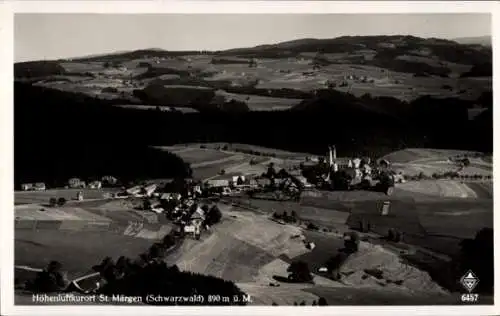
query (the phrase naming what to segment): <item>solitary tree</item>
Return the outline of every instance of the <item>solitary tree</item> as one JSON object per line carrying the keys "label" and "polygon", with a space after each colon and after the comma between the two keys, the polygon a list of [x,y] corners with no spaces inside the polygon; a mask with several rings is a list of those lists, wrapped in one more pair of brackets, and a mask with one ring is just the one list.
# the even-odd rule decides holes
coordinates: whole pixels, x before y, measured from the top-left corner
{"label": "solitary tree", "polygon": [[268,167],[267,171],[266,176],[271,179],[275,177],[276,177],[276,171],[274,167],[274,163],[271,162],[268,166]]}
{"label": "solitary tree", "polygon": [[215,204],[209,211],[206,216],[205,223],[205,224],[210,225],[216,224],[217,223],[221,220],[222,216],[222,214],[218,207]]}

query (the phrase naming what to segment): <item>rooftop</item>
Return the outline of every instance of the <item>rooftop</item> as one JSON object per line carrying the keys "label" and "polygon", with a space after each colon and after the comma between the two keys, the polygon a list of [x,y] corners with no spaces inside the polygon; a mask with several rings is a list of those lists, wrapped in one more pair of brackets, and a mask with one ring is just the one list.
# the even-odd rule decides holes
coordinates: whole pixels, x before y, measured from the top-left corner
{"label": "rooftop", "polygon": [[234,176],[246,176],[242,173],[235,172],[233,173],[228,173],[223,175],[219,175],[211,179],[212,180],[232,180]]}

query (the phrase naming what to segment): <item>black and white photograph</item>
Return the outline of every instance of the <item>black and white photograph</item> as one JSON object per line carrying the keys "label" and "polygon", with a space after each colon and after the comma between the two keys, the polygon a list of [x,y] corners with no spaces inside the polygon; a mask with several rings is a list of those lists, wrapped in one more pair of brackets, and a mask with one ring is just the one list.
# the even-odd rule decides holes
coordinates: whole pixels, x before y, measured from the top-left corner
{"label": "black and white photograph", "polygon": [[493,129],[493,12],[357,13],[330,12],[281,14],[273,13],[211,13],[15,12],[12,18],[13,79],[13,129],[12,204],[3,208],[13,216],[4,226],[12,225],[13,243],[11,269],[11,290],[15,307],[64,306],[240,306],[323,308],[335,306],[494,306]]}

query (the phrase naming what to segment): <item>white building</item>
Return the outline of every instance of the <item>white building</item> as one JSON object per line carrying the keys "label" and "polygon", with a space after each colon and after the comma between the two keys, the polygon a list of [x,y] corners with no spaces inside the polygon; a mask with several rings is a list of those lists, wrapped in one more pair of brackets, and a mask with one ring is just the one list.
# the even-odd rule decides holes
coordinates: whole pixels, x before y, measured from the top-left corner
{"label": "white building", "polygon": [[31,183],[24,183],[26,184],[21,184],[21,190],[24,191],[29,191],[33,189],[33,184]]}
{"label": "white building", "polygon": [[37,191],[45,191],[46,189],[46,185],[44,184],[46,183],[40,182],[34,184],[34,190]]}
{"label": "white building", "polygon": [[133,187],[132,187],[126,190],[126,194],[127,193],[131,195],[136,195],[140,193],[141,191],[141,187],[139,186],[135,186]]}
{"label": "white building", "polygon": [[222,187],[229,186],[230,184],[230,180],[228,179],[210,179],[209,181],[208,179],[206,183],[211,187]]}
{"label": "white building", "polygon": [[149,185],[144,187],[143,189],[145,193],[146,196],[150,196],[156,191],[157,187],[157,185],[155,184],[151,184]]}
{"label": "white building", "polygon": [[101,189],[102,187],[102,182],[100,181],[94,181],[89,183],[89,188],[92,189]]}
{"label": "white building", "polygon": [[244,183],[245,181],[246,180],[244,175],[240,175],[238,176],[234,176],[233,175],[232,180],[234,184],[237,184],[239,178],[241,178],[241,179]]}
{"label": "white building", "polygon": [[118,179],[112,176],[103,176],[101,180],[104,184],[105,183],[113,185],[117,183],[118,181]]}

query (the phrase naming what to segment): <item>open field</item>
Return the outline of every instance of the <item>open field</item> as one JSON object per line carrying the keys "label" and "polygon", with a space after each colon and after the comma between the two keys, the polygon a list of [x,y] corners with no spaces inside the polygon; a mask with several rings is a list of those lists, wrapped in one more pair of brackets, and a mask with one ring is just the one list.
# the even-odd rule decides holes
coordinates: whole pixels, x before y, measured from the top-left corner
{"label": "open field", "polygon": [[[20,205],[15,207],[15,264],[19,266],[25,266],[42,269],[52,260],[60,261],[68,272],[70,279],[87,274],[93,265],[97,264],[108,255],[115,260],[122,255],[133,259],[148,249],[154,241],[159,240],[171,231],[173,225],[164,218],[151,212],[137,211],[133,210],[134,201],[126,200],[95,200],[91,201],[76,202],[74,206],[68,205],[62,207],[48,208],[43,212],[39,211],[40,206],[35,204]],[[19,282],[27,278],[25,271],[17,269],[15,274]]]}
{"label": "open field", "polygon": [[228,146],[228,151],[253,151],[261,153],[265,155],[273,155],[277,158],[286,159],[302,159],[307,156],[311,156],[311,154],[306,153],[302,153],[292,152],[260,146],[248,144],[234,143],[209,143],[205,146],[212,148],[219,147]]}
{"label": "open field", "polygon": [[169,223],[164,217],[152,212],[146,212],[136,209],[143,202],[139,199],[135,200],[129,199],[121,199],[117,200],[102,200],[75,202],[71,205],[66,205],[62,207],[48,207],[41,211],[41,206],[36,204],[29,204],[16,206],[15,212],[16,222],[16,228],[27,229],[36,229],[40,227],[68,230],[86,230],[91,229],[105,231],[107,230],[122,231],[126,229],[130,222],[139,222],[144,224],[143,230],[152,229],[168,229]]}
{"label": "open field", "polygon": [[[489,177],[493,176],[493,165],[491,160],[486,156],[486,160],[480,157],[476,158],[477,152],[454,150],[426,149],[411,148],[394,152],[383,157],[391,162],[394,170],[399,171],[408,176],[412,176],[423,175],[427,177],[431,177],[435,175],[442,175],[446,173],[456,173],[460,176],[476,176]],[[453,180],[428,180],[412,181],[397,185],[397,188],[405,191],[439,197],[476,198],[491,198],[493,194],[491,181],[470,181],[469,179],[465,181]],[[464,155],[469,156],[470,165],[462,167],[449,159],[451,158]]]}
{"label": "open field", "polygon": [[[413,199],[406,197],[399,198],[394,196],[389,199],[382,197],[370,200],[358,201],[349,199],[342,195],[329,195],[329,197],[303,197],[300,203],[263,200],[254,199],[246,201],[236,198],[231,200],[241,201],[242,205],[253,206],[270,215],[274,212],[282,213],[286,211],[289,215],[293,210],[303,222],[311,222],[334,231],[344,232],[346,227],[357,228],[360,220],[369,221],[374,231],[382,235],[386,234],[389,228],[400,228],[407,234],[408,242],[443,253],[453,254],[457,251],[460,238],[473,238],[481,228],[493,226],[493,203],[491,199],[471,199],[443,198]],[[390,217],[380,217],[382,201],[391,200]],[[361,194],[363,192],[351,192]]]}
{"label": "open field", "polygon": [[493,182],[480,182],[476,183],[472,182],[468,182],[467,185],[469,187],[474,191],[477,197],[481,198],[492,199],[494,194],[493,189]]}
{"label": "open field", "polygon": [[200,179],[206,179],[218,176],[221,170],[225,170],[225,172],[229,174],[235,172],[232,168],[239,167],[242,165],[247,165],[251,158],[243,158],[243,159],[235,161],[234,160],[225,162],[212,164],[204,166],[198,167],[193,168],[193,177]]}
{"label": "open field", "polygon": [[[169,151],[181,157],[184,161],[188,162],[193,170],[193,176],[198,179],[206,179],[218,176],[222,169],[226,174],[235,173],[251,174],[256,173],[261,173],[266,169],[262,164],[268,161],[268,158],[249,155],[228,150],[222,150],[216,149],[216,146],[212,144],[207,144],[205,148],[200,148],[201,144],[186,144],[164,147],[160,148]],[[254,166],[249,164],[252,159],[257,163]]]}
{"label": "open field", "polygon": [[218,90],[216,94],[219,96],[222,96],[228,100],[234,100],[243,102],[247,103],[248,107],[253,111],[262,111],[281,110],[285,110],[290,108],[302,102],[302,99],[281,98],[273,97],[267,97],[255,95],[243,94],[229,93],[222,90]]}
{"label": "open field", "polygon": [[[392,223],[405,230],[406,225],[420,225],[431,235],[454,235],[450,237],[408,236],[407,242],[423,247],[431,245],[434,251],[446,252],[455,248],[460,238],[473,237],[478,228],[486,226],[488,221],[492,223],[491,202],[478,201],[467,203],[461,201],[436,203],[417,202],[408,198],[392,202],[391,212],[396,218],[390,223],[377,222],[378,200],[356,202],[343,196],[328,195],[316,199],[326,201],[322,207],[312,206],[307,203],[277,202],[261,200],[249,200],[251,204],[259,208],[260,212],[254,212],[238,207],[218,204],[224,216],[222,222],[216,225],[198,241],[188,239],[166,258],[168,264],[177,264],[180,269],[216,276],[235,281],[239,287],[254,298],[253,304],[291,304],[305,300],[309,304],[323,295],[330,304],[347,304],[362,293],[381,292],[385,293],[363,300],[368,304],[396,303],[403,302],[413,303],[422,301],[452,304],[456,302],[436,285],[426,273],[406,264],[398,258],[398,254],[379,246],[363,243],[363,251],[351,257],[342,270],[347,273],[345,282],[340,283],[315,275],[315,285],[280,283],[280,287],[270,287],[269,282],[276,282],[273,277],[287,275],[286,270],[292,260],[305,260],[314,273],[344,245],[339,234],[346,230],[352,215],[369,218],[379,229]],[[16,229],[16,264],[42,268],[51,260],[60,260],[73,277],[82,275],[106,256],[116,257],[123,255],[134,257],[148,248],[153,240],[138,234],[133,237],[125,236],[110,232],[58,231],[47,229]],[[137,215],[131,214],[134,201],[91,201],[75,214],[75,208],[54,210],[54,214],[64,212],[69,216],[83,217],[84,213],[96,220],[106,218],[114,222],[140,221]],[[281,212],[285,210],[290,213],[294,209],[302,220],[331,228],[332,232],[303,231],[300,227],[280,224],[269,220],[268,216],[275,211]],[[382,264],[384,268],[384,278],[390,281],[365,278],[363,270],[377,268]],[[305,247],[303,240],[315,242],[316,247],[311,251]],[[29,209],[21,207],[18,211],[27,219]],[[338,296],[343,290],[352,292],[348,298]],[[402,285],[391,284],[398,278],[405,279]],[[431,298],[427,298],[430,292],[436,294]],[[42,212],[41,216],[51,216]]]}
{"label": "open field", "polygon": [[25,265],[37,268],[45,268],[48,263],[52,260],[58,260],[63,264],[70,277],[76,277],[84,275],[89,272],[92,266],[99,263],[107,256],[112,256],[115,260],[122,255],[134,258],[141,253],[147,250],[151,244],[151,240],[120,235],[112,233],[94,232],[78,232],[46,230],[16,230],[15,235],[14,256],[16,265]]}
{"label": "open field", "polygon": [[459,181],[451,180],[422,180],[420,181],[414,181],[398,184],[398,189],[413,192],[439,197],[450,198],[477,198],[478,196],[475,189],[471,188],[471,184],[465,183]]}
{"label": "open field", "polygon": [[399,171],[402,171],[405,175],[412,176],[417,176],[421,173],[427,177],[432,177],[433,174],[441,175],[448,172],[457,173],[461,176],[473,176],[477,175],[482,176],[492,176],[492,166],[473,164],[463,168],[454,163],[445,161],[421,161],[423,162],[401,163],[394,163],[393,168]]}
{"label": "open field", "polygon": [[409,149],[400,150],[387,155],[383,157],[393,163],[407,163],[414,162],[425,159],[436,160],[448,160],[449,157],[460,155],[473,155],[479,153],[477,152],[459,150],[437,149],[411,148],[407,148]]}
{"label": "open field", "polygon": [[[357,293],[358,289],[382,289],[382,285],[352,277],[348,285],[329,280],[318,275],[314,276],[316,285],[280,283],[280,287],[271,287],[267,284],[275,281],[274,276],[287,276],[286,270],[291,260],[305,260],[309,265],[313,273],[343,246],[343,240],[337,236],[307,231],[302,235],[298,229],[290,230],[293,226],[277,224],[261,216],[232,207],[222,207],[227,219],[215,227],[211,235],[200,243],[181,247],[180,253],[170,259],[182,269],[225,277],[235,281],[244,291],[252,296],[254,305],[274,303],[281,305],[291,305],[295,302],[308,301],[308,305],[319,298],[312,289],[326,287],[336,293],[345,288]],[[375,268],[388,255],[392,258],[391,265],[386,273],[395,267],[399,273],[413,274],[413,278],[419,278],[422,283],[415,284],[411,282],[406,285],[396,287],[386,297],[387,301],[395,300],[410,288],[412,293],[407,300],[423,295],[424,291],[436,293],[446,296],[446,292],[436,287],[426,273],[399,263],[396,254],[386,254],[382,248],[376,248],[378,252],[369,254],[370,258],[364,252],[354,255],[353,260],[362,260],[363,268],[347,268],[362,273],[362,269]],[[341,300],[325,295],[330,304],[347,304],[348,300]],[[317,247],[311,251],[306,249],[302,240],[314,241]],[[252,250],[254,255],[249,259],[242,251]],[[369,302],[380,302],[378,298]],[[236,249],[228,249],[237,245]],[[296,233],[299,238],[293,237]]]}
{"label": "open field", "polygon": [[[260,153],[265,156],[270,156],[271,154],[274,158],[300,160],[312,155],[308,153],[304,153],[292,152],[283,150],[248,144],[234,143],[228,143],[212,142],[210,143],[197,143],[177,144],[173,146],[161,147],[166,149],[175,153],[180,153],[185,151],[189,151],[197,149],[201,149],[200,146],[204,146],[206,150],[207,149],[217,150],[225,147],[224,152],[233,153],[243,153],[247,151],[252,151]],[[259,156],[255,157],[258,158]]]}
{"label": "open field", "polygon": [[195,148],[188,148],[188,149],[176,151],[171,151],[176,154],[177,154],[186,162],[194,165],[205,162],[209,163],[214,161],[216,162],[225,158],[231,157],[231,155],[221,151],[207,149]]}

